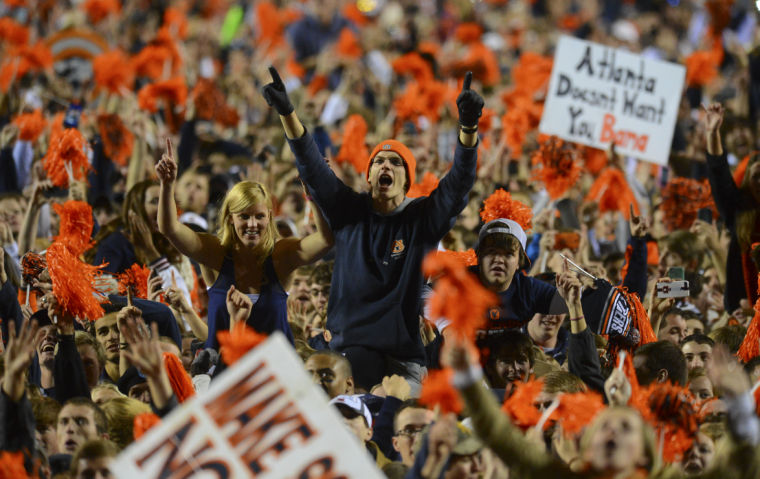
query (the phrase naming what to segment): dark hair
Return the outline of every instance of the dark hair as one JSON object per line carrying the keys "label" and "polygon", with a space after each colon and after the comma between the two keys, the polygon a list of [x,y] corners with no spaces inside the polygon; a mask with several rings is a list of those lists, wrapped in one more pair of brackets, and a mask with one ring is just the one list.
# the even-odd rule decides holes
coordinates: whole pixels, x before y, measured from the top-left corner
{"label": "dark hair", "polygon": [[107,457],[116,457],[119,452],[117,445],[111,441],[106,439],[95,439],[86,442],[79,447],[75,453],[71,461],[70,470],[71,477],[76,477],[80,471],[78,469],[80,460],[84,459],[88,459],[92,460]]}
{"label": "dark hair", "polygon": [[694,261],[698,261],[701,255],[701,250],[698,246],[699,244],[697,235],[685,230],[676,230],[666,236],[661,240],[668,249],[677,254],[684,260],[685,264],[681,266],[688,269]]}
{"label": "dark hair", "polygon": [[404,401],[402,403],[396,411],[394,415],[393,422],[394,436],[398,427],[397,424],[397,420],[402,411],[409,409],[428,409],[422,405],[415,399],[411,398]]}
{"label": "dark hair", "polygon": [[695,342],[698,344],[706,344],[712,347],[715,345],[715,341],[708,336],[704,334],[699,333],[695,333],[688,336],[683,339],[680,344],[682,346],[689,342]]}
{"label": "dark hair", "polygon": [[751,374],[756,367],[760,366],[760,356],[756,356],[744,364],[744,369],[747,374]]}
{"label": "dark hair", "polygon": [[[517,251],[519,255],[519,268],[526,268],[530,265],[529,260],[519,240],[514,235],[503,233],[493,233],[484,236],[482,240],[477,246],[476,252],[478,257],[478,263],[481,263],[481,255],[483,250],[488,247],[494,247],[502,249],[510,253]],[[496,223],[488,227],[488,229],[501,227],[502,225]]]}
{"label": "dark hair", "polygon": [[85,397],[76,397],[66,401],[63,405],[62,409],[69,405],[80,406],[86,406],[92,410],[97,433],[99,434],[103,434],[107,433],[108,429],[107,417],[101,408],[90,399]]}
{"label": "dark hair", "polygon": [[715,344],[722,344],[726,346],[732,354],[736,354],[739,349],[747,331],[746,328],[739,325],[728,325],[715,329],[709,333],[709,337],[714,340]]}
{"label": "dark hair", "polygon": [[637,377],[641,385],[647,385],[657,380],[658,371],[665,370],[668,374],[668,379],[675,384],[680,385],[685,385],[687,377],[687,367],[685,357],[680,349],[669,341],[663,340],[652,343],[649,343],[642,346],[635,352],[636,356],[644,355],[646,359],[642,367],[636,369]]}
{"label": "dark hair", "polygon": [[333,272],[334,262],[332,261],[325,261],[315,265],[309,279],[311,283],[317,283],[321,285],[328,284],[328,286],[331,282]]}
{"label": "dark hair", "polygon": [[31,398],[30,400],[35,421],[36,430],[42,433],[50,427],[56,428],[58,414],[62,408],[61,404],[53,398],[47,397]]}
{"label": "dark hair", "polygon": [[533,343],[529,335],[517,330],[508,330],[491,335],[485,340],[485,345],[491,352],[488,358],[488,364],[491,365],[495,364],[496,360],[509,356],[515,357],[526,356],[531,366],[533,366],[535,359],[533,347]]}
{"label": "dark hair", "polygon": [[347,376],[353,376],[351,364],[347,358],[341,354],[335,351],[326,349],[327,350],[319,350],[312,353],[306,358],[306,362],[307,360],[314,356],[328,356],[336,359],[337,364],[341,364],[346,370]]}

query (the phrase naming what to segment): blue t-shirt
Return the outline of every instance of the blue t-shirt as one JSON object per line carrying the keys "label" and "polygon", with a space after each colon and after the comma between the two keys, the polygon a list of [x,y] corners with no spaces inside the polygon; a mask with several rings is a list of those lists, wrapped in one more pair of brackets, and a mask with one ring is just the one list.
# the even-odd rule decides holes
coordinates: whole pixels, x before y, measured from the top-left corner
{"label": "blue t-shirt", "polygon": [[[485,331],[489,333],[495,331],[521,328],[537,313],[550,314],[552,302],[558,293],[555,287],[543,281],[525,275],[525,274],[517,270],[508,289],[498,294],[499,298],[499,305],[491,308],[486,312],[488,321]],[[470,269],[474,274],[478,274],[478,267],[473,265]]]}

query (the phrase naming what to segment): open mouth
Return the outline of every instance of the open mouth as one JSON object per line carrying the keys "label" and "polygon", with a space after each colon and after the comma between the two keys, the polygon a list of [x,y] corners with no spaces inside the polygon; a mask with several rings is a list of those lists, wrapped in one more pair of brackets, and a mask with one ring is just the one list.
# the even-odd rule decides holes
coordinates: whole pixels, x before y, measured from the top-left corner
{"label": "open mouth", "polygon": [[65,442],[64,446],[67,451],[74,451],[77,449],[78,445],[77,441],[73,440],[74,439],[70,439]]}
{"label": "open mouth", "polygon": [[259,237],[259,233],[258,230],[255,230],[247,229],[243,232],[245,237],[250,239],[254,239]]}
{"label": "open mouth", "polygon": [[388,187],[392,185],[393,181],[392,177],[389,175],[384,173],[379,176],[378,181],[379,186],[384,187]]}
{"label": "open mouth", "polygon": [[118,352],[119,350],[119,345],[117,340],[116,342],[112,342],[108,343],[107,350],[109,352]]}
{"label": "open mouth", "polygon": [[298,295],[296,299],[301,302],[310,302],[311,300],[310,296],[308,295]]}
{"label": "open mouth", "polygon": [[55,349],[55,343],[51,342],[45,342],[47,343],[43,343],[41,350],[42,353],[53,353]]}

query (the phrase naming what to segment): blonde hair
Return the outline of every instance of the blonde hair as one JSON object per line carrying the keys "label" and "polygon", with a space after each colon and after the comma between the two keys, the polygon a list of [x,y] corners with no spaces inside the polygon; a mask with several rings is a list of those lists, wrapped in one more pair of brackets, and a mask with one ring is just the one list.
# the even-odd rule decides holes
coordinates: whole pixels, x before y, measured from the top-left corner
{"label": "blonde hair", "polygon": [[[751,237],[754,232],[757,214],[757,208],[749,208],[737,212],[736,223],[736,233],[741,251],[747,251],[752,244]],[[750,183],[750,169],[752,165],[760,160],[760,154],[752,154],[749,158],[741,184],[740,191],[746,191],[754,200],[755,196],[752,193],[752,187]]]}
{"label": "blonde hair", "polygon": [[231,221],[231,215],[241,212],[253,206],[260,205],[266,206],[269,211],[269,222],[261,237],[261,241],[255,248],[255,252],[261,263],[272,252],[277,236],[276,226],[272,216],[273,203],[270,195],[264,186],[260,183],[249,181],[243,181],[238,183],[226,193],[219,215],[220,219],[218,233],[222,245],[226,248],[231,248],[238,240],[234,227]]}
{"label": "blonde hair", "polygon": [[115,443],[121,450],[128,446],[133,440],[133,430],[134,418],[139,414],[152,412],[150,406],[138,400],[126,397],[121,398],[114,398],[105,402],[101,407],[107,418],[109,439]]}
{"label": "blonde hair", "polygon": [[586,452],[589,448],[594,434],[598,431],[601,424],[601,420],[605,415],[615,411],[624,411],[632,413],[640,421],[643,449],[643,453],[647,459],[647,463],[644,468],[651,473],[660,469],[661,463],[655,435],[654,431],[644,420],[637,410],[626,406],[613,406],[607,408],[599,413],[585,430],[581,438],[580,445],[581,459],[585,457]]}

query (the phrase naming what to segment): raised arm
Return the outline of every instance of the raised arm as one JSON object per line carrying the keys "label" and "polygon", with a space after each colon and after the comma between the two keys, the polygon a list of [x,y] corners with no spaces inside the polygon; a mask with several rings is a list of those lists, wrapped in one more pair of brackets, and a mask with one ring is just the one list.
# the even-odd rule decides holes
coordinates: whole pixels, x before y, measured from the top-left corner
{"label": "raised arm", "polygon": [[156,166],[156,170],[160,183],[159,204],[157,218],[159,231],[167,237],[180,252],[200,263],[218,271],[221,267],[224,256],[224,250],[219,240],[213,235],[196,233],[178,220],[174,191],[177,177],[177,165],[174,160],[171,141],[167,138],[166,143],[167,147],[166,152]]}
{"label": "raised arm", "polygon": [[325,160],[314,141],[298,118],[288,96],[283,82],[274,67],[268,68],[273,80],[262,88],[262,94],[269,105],[276,109],[279,115],[287,136],[289,145],[296,158],[296,165],[301,179],[307,187],[309,193],[320,207],[327,220],[335,230],[339,222],[346,217],[351,208],[355,208],[359,203],[353,199],[359,195],[338,179]]}
{"label": "raised arm", "polygon": [[290,140],[302,137],[305,132],[305,128],[298,117],[288,96],[284,84],[277,71],[274,67],[270,66],[269,71],[273,81],[263,87],[262,93],[269,106],[275,108],[279,115],[287,136]]}
{"label": "raised arm", "polygon": [[483,98],[476,92],[470,89],[472,73],[468,72],[465,77],[462,90],[457,99],[460,128],[454,161],[451,169],[441,181],[438,186],[428,198],[427,215],[426,214],[427,229],[436,240],[443,236],[453,225],[457,215],[463,210],[467,203],[467,196],[475,181],[477,160],[478,120],[481,115],[484,104]]}
{"label": "raised arm", "polygon": [[334,244],[333,235],[318,206],[312,203],[317,231],[302,238],[288,238],[278,241],[273,254],[278,277],[284,280],[297,268],[303,265],[309,264],[319,259],[327,253]]}

